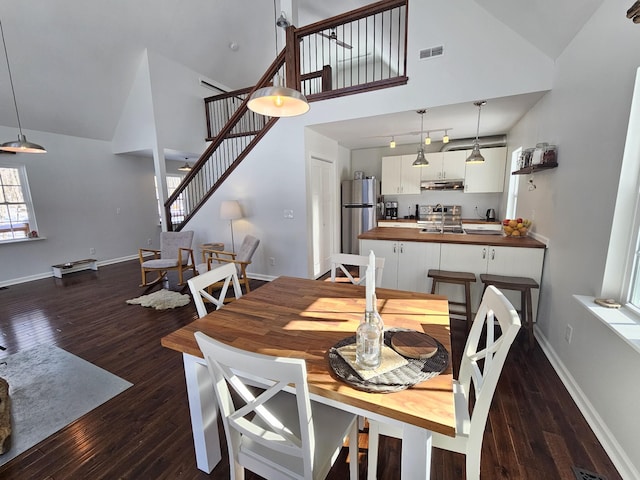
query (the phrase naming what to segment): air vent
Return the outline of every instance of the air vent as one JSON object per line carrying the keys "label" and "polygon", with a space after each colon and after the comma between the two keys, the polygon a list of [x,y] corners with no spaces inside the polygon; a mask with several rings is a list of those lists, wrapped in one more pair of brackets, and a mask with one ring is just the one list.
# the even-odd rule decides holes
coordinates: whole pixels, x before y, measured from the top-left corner
{"label": "air vent", "polygon": [[577,480],[607,480],[606,477],[579,467],[571,466],[573,472]]}
{"label": "air vent", "polygon": [[430,48],[424,49],[420,51],[420,59],[423,59],[430,58],[443,55],[444,48],[443,45],[438,45],[440,46],[435,46]]}

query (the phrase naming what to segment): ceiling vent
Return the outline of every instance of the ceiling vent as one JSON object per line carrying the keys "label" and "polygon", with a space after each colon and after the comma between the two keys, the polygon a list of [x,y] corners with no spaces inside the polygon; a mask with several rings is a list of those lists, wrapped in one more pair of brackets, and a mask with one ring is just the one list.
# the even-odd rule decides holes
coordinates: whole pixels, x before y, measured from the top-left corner
{"label": "ceiling vent", "polygon": [[430,48],[424,49],[420,51],[420,59],[425,59],[443,55],[444,48],[443,45],[438,45],[440,46],[435,46]]}

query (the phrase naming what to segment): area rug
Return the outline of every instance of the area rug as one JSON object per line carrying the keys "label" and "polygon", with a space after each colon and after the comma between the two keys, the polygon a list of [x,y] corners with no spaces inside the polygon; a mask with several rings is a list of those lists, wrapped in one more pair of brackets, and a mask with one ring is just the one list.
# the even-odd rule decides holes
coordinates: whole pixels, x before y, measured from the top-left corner
{"label": "area rug", "polygon": [[127,304],[138,304],[144,307],[151,307],[160,310],[175,308],[187,305],[190,301],[189,295],[186,295],[170,290],[163,289],[150,294],[145,295],[126,301]]}
{"label": "area rug", "polygon": [[11,447],[8,451],[0,456],[0,466],[4,464],[61,429],[130,387],[131,383],[66,351],[51,345],[40,345],[31,349],[19,352],[0,359],[0,377],[5,378],[9,384],[9,392],[11,403],[11,420],[12,424]]}

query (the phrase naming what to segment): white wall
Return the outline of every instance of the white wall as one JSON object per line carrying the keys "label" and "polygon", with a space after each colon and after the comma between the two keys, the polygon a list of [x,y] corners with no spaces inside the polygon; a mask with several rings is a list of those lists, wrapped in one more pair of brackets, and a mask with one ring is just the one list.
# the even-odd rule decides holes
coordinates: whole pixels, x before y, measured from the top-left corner
{"label": "white wall", "polygon": [[[2,161],[11,164],[25,164],[40,236],[47,238],[0,245],[0,286],[50,276],[52,265],[91,257],[103,262],[137,255],[138,248],[146,246],[148,237],[157,248],[159,244],[158,216],[154,189],[152,160],[126,156],[113,156],[109,142],[37,132],[26,131],[27,137],[47,148],[47,154],[28,154],[2,155]],[[15,138],[16,129],[0,127],[0,138]],[[90,248],[96,248],[96,255],[90,255]]]}
{"label": "white wall", "polygon": [[[640,395],[640,382],[635,380],[640,369],[640,354],[574,301],[572,294],[600,296],[602,283],[635,77],[640,61],[640,50],[629,46],[640,44],[640,28],[624,17],[629,4],[620,0],[606,0],[557,61],[554,87],[519,123],[509,134],[510,148],[534,146],[536,142],[546,141],[558,145],[558,168],[533,176],[538,189],[528,192],[526,185],[521,186],[518,198],[518,214],[535,218],[535,230],[551,240],[546,255],[538,318],[538,332],[547,349],[581,398],[579,403],[594,422],[599,422],[600,433],[608,437],[609,454],[624,468],[621,472],[625,478],[640,478],[640,444],[637,440],[640,423],[637,406]],[[564,338],[567,324],[573,326],[573,339],[569,345]]]}

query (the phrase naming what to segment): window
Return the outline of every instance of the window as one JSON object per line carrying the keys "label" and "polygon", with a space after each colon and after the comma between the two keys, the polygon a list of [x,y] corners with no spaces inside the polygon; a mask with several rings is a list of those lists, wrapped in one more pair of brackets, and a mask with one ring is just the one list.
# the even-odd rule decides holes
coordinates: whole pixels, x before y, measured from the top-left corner
{"label": "window", "polygon": [[28,238],[32,236],[31,232],[37,232],[37,228],[27,178],[25,166],[10,166],[0,164],[0,242]]}
{"label": "window", "polygon": [[[517,218],[516,212],[519,181],[520,175],[510,175],[510,179],[509,184],[507,200],[507,206],[505,214],[505,218]],[[509,172],[519,170],[519,158],[522,151],[522,146],[512,152],[511,164],[511,168]]]}
{"label": "window", "polygon": [[[183,222],[185,213],[183,198],[180,196],[177,202],[172,205],[171,210],[171,219],[173,224]],[[176,175],[167,175],[166,177],[168,196],[172,195],[182,181],[183,177]],[[156,196],[158,203],[160,222],[162,217],[161,210],[165,207],[160,201],[157,185],[157,179],[154,177],[156,192]]]}

